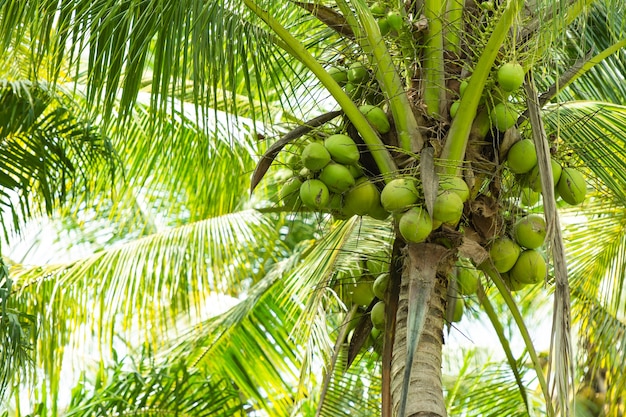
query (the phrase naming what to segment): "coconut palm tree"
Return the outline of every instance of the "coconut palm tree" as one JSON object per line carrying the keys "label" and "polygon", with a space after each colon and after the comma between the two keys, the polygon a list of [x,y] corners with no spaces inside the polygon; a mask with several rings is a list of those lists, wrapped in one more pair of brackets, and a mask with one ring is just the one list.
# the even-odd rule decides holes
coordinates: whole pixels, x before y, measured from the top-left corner
{"label": "coconut palm tree", "polygon": [[[19,57],[27,62],[25,76],[68,89],[85,114],[95,114],[120,159],[122,176],[83,175],[72,181],[78,196],[65,204],[49,204],[52,221],[46,227],[62,238],[51,244],[79,246],[84,256],[42,260],[32,267],[15,261],[8,272],[12,288],[2,298],[14,328],[26,328],[12,317],[37,317],[36,364],[31,374],[4,368],[13,381],[30,380],[38,388],[28,400],[40,414],[57,415],[61,403],[68,415],[98,415],[127,412],[201,415],[266,414],[273,415],[375,415],[381,415],[527,414],[569,415],[575,381],[583,381],[578,409],[593,411],[601,399],[606,414],[619,415],[617,400],[623,390],[623,282],[624,141],[625,85],[608,81],[626,72],[614,55],[624,48],[622,15],[621,2],[438,2],[369,2],[358,0],[327,3],[181,2],[104,0],[87,2],[31,2],[1,6],[4,59]],[[401,176],[417,184],[414,204],[434,216],[439,186],[451,178],[461,178],[471,191],[460,221],[452,221],[418,239],[397,228],[400,214],[382,220],[347,212],[346,196],[333,208],[284,204],[276,195],[286,176],[291,176],[289,154],[300,152],[306,137],[322,139],[340,131],[358,143],[363,181],[379,190]],[[491,242],[508,233],[515,218],[530,212],[546,214],[550,265],[546,290],[536,286],[519,295],[489,254]],[[453,323],[455,306],[470,306],[476,317],[492,323],[507,360],[473,376],[470,353],[464,358],[457,381],[441,378],[444,325]],[[523,182],[504,165],[507,149],[521,137],[530,138],[537,151],[540,183],[543,189],[542,204],[519,208]],[[591,190],[583,207],[558,202],[562,216],[572,212],[571,233],[561,237],[549,156],[584,172]],[[525,320],[554,289],[552,343],[546,374]],[[376,261],[389,273],[389,288],[363,306],[355,298],[356,287],[373,279]],[[457,258],[484,274],[476,294],[462,297],[457,288]],[[82,362],[82,375],[63,375],[69,350],[87,344],[102,355]],[[580,327],[582,376],[572,370],[575,359],[570,340],[570,285],[574,321]],[[523,75],[524,88],[511,88],[496,72],[508,63]],[[369,316],[378,300],[384,301],[383,336],[375,337]],[[387,115],[368,120],[358,106],[366,103],[387,109]],[[224,312],[211,310],[215,294],[232,297],[233,306]],[[110,161],[90,159],[89,169],[108,173]],[[68,378],[78,381],[68,400],[59,397]],[[526,352],[517,355],[510,339],[520,333]],[[342,86],[341,68],[360,64],[345,75],[352,84]],[[25,356],[3,350],[11,365]],[[252,170],[253,199],[247,197]],[[537,383],[539,396],[528,387]]]}

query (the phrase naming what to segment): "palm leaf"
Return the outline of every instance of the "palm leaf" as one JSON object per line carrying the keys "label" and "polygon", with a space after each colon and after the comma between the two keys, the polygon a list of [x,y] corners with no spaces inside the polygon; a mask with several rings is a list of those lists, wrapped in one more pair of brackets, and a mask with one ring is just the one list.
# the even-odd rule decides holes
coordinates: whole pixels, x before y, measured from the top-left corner
{"label": "palm leaf", "polygon": [[[76,80],[83,78],[87,82],[89,102],[101,106],[106,121],[113,113],[119,91],[121,91],[120,113],[128,115],[136,100],[137,94],[146,85],[150,87],[153,109],[175,108],[170,102],[171,97],[184,97],[190,94],[194,102],[212,108],[220,108],[231,114],[238,114],[238,94],[249,97],[253,116],[258,119],[270,116],[264,113],[272,102],[281,102],[285,108],[298,108],[299,103],[283,101],[285,97],[294,96],[302,82],[284,82],[302,79],[303,68],[286,55],[273,35],[258,25],[258,21],[241,5],[223,1],[209,2],[187,0],[174,3],[158,0],[148,1],[128,0],[122,3],[110,0],[80,1],[59,4],[42,1],[28,3],[18,8],[4,3],[0,9],[1,28],[5,36],[4,53],[8,53],[10,44],[24,40],[23,33],[29,31],[45,41],[31,39],[31,66],[44,69],[51,80],[57,80],[61,74],[74,74]],[[319,22],[304,16],[305,12],[289,2],[268,4],[271,13],[296,24],[293,29],[311,36],[309,46],[322,45],[329,34]],[[198,109],[204,116],[205,110]]]}
{"label": "palm leaf", "polygon": [[104,350],[117,333],[136,334],[138,325],[143,330],[142,335],[149,343],[158,343],[163,333],[176,327],[175,317],[182,311],[197,316],[204,310],[203,302],[208,294],[216,292],[236,294],[242,291],[244,281],[262,273],[278,242],[275,226],[255,212],[244,211],[183,226],[103,251],[71,264],[29,268],[14,268],[11,272],[16,293],[11,302],[19,311],[26,311],[41,317],[40,342],[37,348],[37,359],[41,361],[51,386],[58,389],[63,347],[71,343],[80,343],[81,338],[71,330],[86,325]]}
{"label": "palm leaf", "polygon": [[228,380],[222,380],[194,371],[189,371],[182,362],[158,366],[150,358],[149,353],[142,352],[119,361],[99,371],[100,382],[89,380],[84,374],[72,392],[72,399],[64,415],[70,417],[101,415],[130,414],[138,416],[151,416],[156,414],[164,416],[224,416],[245,415],[239,392]]}
{"label": "palm leaf", "polygon": [[93,166],[99,166],[103,181],[110,185],[113,179],[117,163],[108,138],[102,135],[95,126],[85,120],[77,119],[71,102],[66,104],[67,100],[50,92],[46,86],[25,81],[10,82],[3,79],[0,83],[0,136],[3,141],[3,150],[0,156],[0,204],[9,211],[12,223],[3,215],[2,226],[6,237],[11,226],[14,231],[19,231],[25,219],[44,212],[50,214],[56,208],[77,197],[87,195],[93,190],[86,180],[96,175]]}
{"label": "palm leaf", "polygon": [[[451,377],[444,377],[444,385],[449,389],[458,385],[454,390],[455,395],[448,407],[448,412],[452,415],[483,416],[528,416],[529,412],[526,408],[525,403],[521,396],[515,377],[506,365],[487,361],[481,366],[473,365],[471,361],[475,356],[470,350],[464,357],[463,370],[462,374]],[[542,405],[542,398],[537,396],[538,392],[527,390],[530,409],[540,415],[546,412]],[[529,370],[532,374],[532,369],[520,367],[523,379],[529,380],[525,375]]]}

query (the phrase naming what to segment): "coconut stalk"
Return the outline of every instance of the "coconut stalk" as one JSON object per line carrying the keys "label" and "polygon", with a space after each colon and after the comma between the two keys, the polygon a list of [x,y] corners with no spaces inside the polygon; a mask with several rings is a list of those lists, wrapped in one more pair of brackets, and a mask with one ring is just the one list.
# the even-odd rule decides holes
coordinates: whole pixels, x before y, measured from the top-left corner
{"label": "coconut stalk", "polygon": [[480,98],[494,62],[499,52],[500,47],[508,35],[509,30],[523,5],[523,0],[514,0],[509,3],[491,34],[488,42],[475,67],[464,95],[460,102],[457,113],[451,124],[442,153],[441,158],[448,161],[440,167],[446,175],[456,175],[463,162],[472,124],[475,118]]}
{"label": "coconut stalk", "polygon": [[544,374],[543,369],[529,333],[516,303],[501,277],[499,272],[495,269],[490,259],[477,266],[482,271],[490,278],[497,288],[505,303],[509,309],[514,320],[519,330],[535,371],[542,392],[546,402],[547,416],[552,417],[555,415],[547,383]]}
{"label": "coconut stalk", "polygon": [[458,55],[461,50],[461,38],[460,34],[463,29],[463,18],[464,2],[461,0],[448,0],[446,15],[446,31],[444,37],[444,42],[445,49]]}
{"label": "coconut stalk", "polygon": [[443,107],[445,103],[445,83],[444,76],[445,72],[443,54],[444,50],[443,31],[443,23],[446,7],[446,1],[436,0],[425,0],[424,5],[424,15],[428,22],[428,30],[425,41],[424,49],[423,72],[423,100],[427,110],[427,114],[434,118],[440,118],[443,112]]}
{"label": "coconut stalk", "polygon": [[[393,59],[387,48],[380,32],[378,24],[364,0],[354,0],[353,4],[362,30],[362,37],[357,37],[363,49],[367,53],[371,60],[372,67],[376,68],[376,76],[389,103],[398,136],[400,147],[407,152],[417,153],[422,149],[424,141],[419,130],[417,122],[413,113],[410,101],[403,86],[402,80],[395,68]],[[344,14],[351,13],[343,0],[338,2]]]}
{"label": "coconut stalk", "polygon": [[282,41],[286,46],[285,50],[303,63],[319,80],[339,104],[346,115],[361,135],[384,179],[388,180],[397,169],[396,165],[377,133],[354,103],[341,87],[312,55],[301,42],[300,42],[283,26],[265,10],[260,7],[254,0],[244,0],[245,5],[256,15],[266,23],[270,28]]}

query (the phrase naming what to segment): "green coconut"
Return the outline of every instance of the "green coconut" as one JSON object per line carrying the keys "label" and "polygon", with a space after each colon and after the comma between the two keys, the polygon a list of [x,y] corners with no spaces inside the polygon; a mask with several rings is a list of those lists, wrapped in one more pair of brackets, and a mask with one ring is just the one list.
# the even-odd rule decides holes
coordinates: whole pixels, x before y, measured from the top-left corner
{"label": "green coconut", "polygon": [[373,287],[373,291],[375,296],[380,299],[383,300],[389,284],[390,278],[389,273],[382,273],[377,276],[374,282]]}
{"label": "green coconut", "polygon": [[301,184],[300,190],[300,198],[305,206],[314,209],[318,210],[326,207],[330,200],[330,196],[328,188],[322,181],[315,179],[310,179]]}
{"label": "green coconut", "polygon": [[509,273],[504,273],[506,274],[502,274],[502,278],[505,283],[511,292],[512,291],[518,291],[522,289],[528,285],[529,284],[522,283],[517,281],[510,278]]}
{"label": "green coconut", "polygon": [[586,182],[582,173],[574,168],[563,168],[557,187],[557,191],[563,200],[572,205],[577,205],[583,202],[586,196]]}
{"label": "green coconut", "polygon": [[357,84],[350,82],[348,82],[344,87],[344,91],[350,98],[354,100],[361,97],[363,94],[363,88],[361,84]]}
{"label": "green coconut", "polygon": [[425,241],[432,231],[432,221],[427,211],[421,206],[411,208],[401,215],[398,226],[401,236],[408,242],[419,243]]}
{"label": "green coconut", "polygon": [[354,62],[349,66],[347,76],[349,81],[355,84],[361,84],[365,82],[369,79],[369,74],[367,68],[363,63],[359,62]]}
{"label": "green coconut", "polygon": [[470,295],[476,293],[478,289],[480,280],[478,272],[474,266],[466,263],[462,263],[456,266],[457,272],[457,286],[460,293],[464,295]]}
{"label": "green coconut", "polygon": [[532,140],[528,139],[523,139],[512,145],[507,154],[507,161],[509,170],[514,173],[519,174],[523,174],[532,170],[537,164],[537,156],[535,146]]}
{"label": "green coconut", "polygon": [[533,190],[527,187],[523,187],[525,188],[522,188],[520,200],[521,204],[528,207],[534,206],[539,201],[540,193]]}
{"label": "green coconut", "polygon": [[468,78],[461,81],[459,88],[459,97],[463,98],[466,89],[469,84],[469,78],[470,80],[469,76]]}
{"label": "green coconut", "polygon": [[453,192],[457,194],[461,199],[464,202],[468,200],[470,195],[470,191],[468,186],[466,182],[459,176],[455,176],[445,175],[440,178],[439,185],[439,190],[448,190]]}
{"label": "green coconut", "polygon": [[517,221],[513,229],[513,234],[517,243],[521,246],[530,249],[534,249],[543,245],[546,235],[546,224],[543,216],[536,214],[530,214]]}
{"label": "green coconut", "polygon": [[457,112],[460,105],[460,100],[455,100],[451,105],[449,111],[450,117],[453,118],[455,117]]}
{"label": "green coconut", "polygon": [[389,25],[392,30],[400,31],[404,23],[404,21],[400,13],[396,11],[391,11],[387,14],[386,18]]}
{"label": "green coconut", "polygon": [[366,104],[359,107],[360,112],[363,114],[368,121],[379,133],[384,134],[390,132],[390,124],[386,114],[381,108],[370,104]]}
{"label": "green coconut", "polygon": [[349,165],[357,163],[360,156],[358,148],[356,144],[350,136],[342,134],[334,134],[325,139],[324,145],[333,160],[339,163]]}
{"label": "green coconut", "polygon": [[381,193],[381,203],[384,209],[390,212],[400,212],[405,210],[409,207],[417,202],[419,195],[413,178],[396,178],[386,184]]}
{"label": "green coconut", "polygon": [[[530,172],[528,175],[528,185],[532,190],[537,192],[541,192],[542,190],[541,178],[539,172],[539,167],[537,164]],[[555,159],[551,159],[552,174],[553,182],[553,186],[556,187],[560,178],[562,171],[562,167]]]}
{"label": "green coconut", "polygon": [[517,112],[513,108],[512,106],[504,103],[499,103],[494,106],[489,115],[495,128],[501,131],[505,131],[510,128],[514,126],[517,120],[518,116]]}
{"label": "green coconut", "polygon": [[279,191],[279,199],[283,202],[284,206],[290,209],[296,208],[298,204],[300,189],[303,182],[297,177],[292,177],[285,182]]}
{"label": "green coconut", "polygon": [[362,169],[359,165],[355,164],[351,164],[353,165],[346,165],[346,166],[355,180],[363,176],[364,174]]}
{"label": "green coconut", "polygon": [[362,216],[367,215],[378,202],[380,199],[380,194],[376,186],[365,177],[361,177],[356,181],[355,185],[344,193],[343,208],[346,213],[355,214]]}
{"label": "green coconut", "polygon": [[373,287],[373,281],[369,280],[360,280],[355,284],[353,284],[349,291],[351,300],[355,304],[365,306],[370,304],[374,298]]}
{"label": "green coconut", "polygon": [[294,172],[298,171],[303,167],[301,157],[301,148],[293,151],[287,152],[287,155],[285,159],[285,165]]}
{"label": "green coconut", "polygon": [[391,28],[388,21],[386,17],[381,17],[377,19],[377,23],[382,37],[388,34],[391,30]]}
{"label": "green coconut", "polygon": [[377,17],[377,18],[385,15],[386,13],[386,7],[383,2],[377,1],[370,6],[370,10],[373,16]]}
{"label": "green coconut", "polygon": [[501,273],[509,271],[515,264],[521,252],[520,246],[514,241],[506,237],[500,237],[491,244],[489,251],[490,256],[495,268]]}
{"label": "green coconut", "polygon": [[464,203],[457,193],[450,190],[444,190],[436,198],[433,207],[433,219],[449,225],[454,226],[458,223],[462,216]]}
{"label": "green coconut", "polygon": [[547,272],[547,264],[542,254],[538,251],[534,249],[529,249],[522,252],[515,264],[509,272],[510,279],[525,284],[533,284],[541,282],[544,280]]}
{"label": "green coconut", "polygon": [[385,220],[389,217],[390,213],[381,206],[380,200],[379,200],[374,203],[374,204],[370,209],[367,214],[369,216],[375,219],[380,220]]}
{"label": "green coconut", "polygon": [[385,326],[385,303],[382,301],[378,301],[372,308],[370,315],[373,326],[378,329],[383,330]]}
{"label": "green coconut", "polygon": [[311,171],[315,172],[319,171],[323,168],[330,162],[331,158],[330,154],[327,150],[322,143],[316,142],[312,142],[305,147],[302,152],[302,162],[305,168],[309,169]]}
{"label": "green coconut", "polygon": [[454,311],[452,317],[451,322],[459,322],[462,320],[464,309],[464,303],[462,299],[458,298],[454,300]]}
{"label": "green coconut", "polygon": [[337,193],[343,193],[355,185],[355,180],[346,166],[337,163],[331,162],[323,168],[318,177],[321,181],[325,183],[330,191]]}
{"label": "green coconut", "polygon": [[326,207],[332,211],[336,211],[337,212],[341,210],[343,205],[343,196],[340,194],[331,192],[330,195],[329,201]]}
{"label": "green coconut", "polygon": [[506,92],[511,92],[516,90],[523,84],[524,80],[525,73],[523,67],[519,63],[515,62],[509,62],[504,64],[498,69],[497,74],[497,79],[498,83],[502,89]]}
{"label": "green coconut", "polygon": [[340,86],[344,86],[347,83],[348,79],[347,75],[347,71],[345,68],[341,68],[336,66],[330,66],[327,71],[331,76]]}

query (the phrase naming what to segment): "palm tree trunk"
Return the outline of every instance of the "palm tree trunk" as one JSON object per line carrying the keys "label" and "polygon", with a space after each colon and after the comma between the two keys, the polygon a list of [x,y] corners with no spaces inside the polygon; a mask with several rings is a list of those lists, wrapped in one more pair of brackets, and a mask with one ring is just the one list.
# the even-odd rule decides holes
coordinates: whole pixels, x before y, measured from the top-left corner
{"label": "palm tree trunk", "polygon": [[[443,395],[441,366],[442,360],[443,330],[447,280],[437,274],[432,292],[428,304],[425,323],[415,356],[413,361],[405,417],[447,417]],[[427,254],[413,254],[405,257],[396,321],[396,332],[393,349],[391,372],[391,389],[393,409],[393,415],[398,417],[399,406],[407,357],[407,337],[409,281],[411,274],[420,274],[413,259]],[[427,270],[436,271],[440,260],[442,256],[430,256],[429,262],[434,263]],[[415,251],[417,247],[409,247],[409,251]]]}

